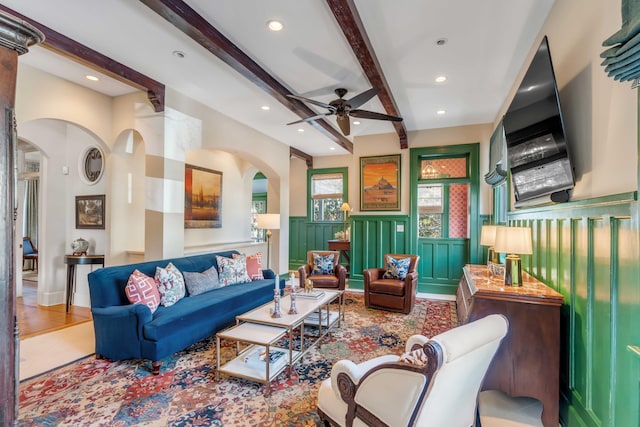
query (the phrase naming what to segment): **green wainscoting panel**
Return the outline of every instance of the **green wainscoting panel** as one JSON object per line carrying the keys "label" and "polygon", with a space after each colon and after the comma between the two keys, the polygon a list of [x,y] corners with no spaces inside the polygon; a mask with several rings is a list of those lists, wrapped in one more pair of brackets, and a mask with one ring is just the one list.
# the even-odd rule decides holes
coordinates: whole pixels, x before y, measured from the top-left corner
{"label": "green wainscoting panel", "polygon": [[561,419],[563,425],[571,427],[585,426],[636,427],[640,424],[640,361],[629,348],[640,345],[640,216],[636,193],[627,193],[607,197],[509,212],[510,225],[529,226],[532,230],[534,254],[523,258],[523,266],[529,272],[565,296],[565,303],[561,311]]}
{"label": "green wainscoting panel", "polygon": [[307,250],[327,250],[328,247],[327,242],[335,238],[335,233],[343,230],[344,226],[342,222],[337,223],[317,222],[310,222],[306,217],[290,217],[289,222],[289,270],[296,270],[307,261]]}
{"label": "green wainscoting panel", "polygon": [[370,268],[384,267],[383,258],[386,253],[409,253],[409,217],[405,215],[354,215],[350,217],[351,223],[351,270],[349,288],[363,289],[363,270]]}
{"label": "green wainscoting panel", "polygon": [[469,239],[432,239],[420,238],[418,241],[418,253],[421,257],[419,267],[418,292],[455,295],[457,286],[462,274],[462,267],[469,262],[467,256],[469,252],[468,247],[469,243]]}

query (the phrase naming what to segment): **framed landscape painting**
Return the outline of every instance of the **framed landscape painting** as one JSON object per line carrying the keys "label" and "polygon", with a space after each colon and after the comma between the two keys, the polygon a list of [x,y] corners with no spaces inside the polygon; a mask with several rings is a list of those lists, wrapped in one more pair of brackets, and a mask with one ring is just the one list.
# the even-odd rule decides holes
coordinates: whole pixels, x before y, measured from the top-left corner
{"label": "framed landscape painting", "polygon": [[76,196],[75,201],[75,214],[76,229],[105,229],[105,195],[88,195],[86,196]]}
{"label": "framed landscape painting", "polygon": [[184,228],[221,228],[222,224],[221,217],[221,201],[222,179],[222,172],[191,165],[185,165],[185,193]]}
{"label": "framed landscape painting", "polygon": [[360,185],[361,189],[360,202],[360,211],[393,211],[400,210],[400,177],[401,157],[398,153],[397,155],[390,155],[360,158]]}

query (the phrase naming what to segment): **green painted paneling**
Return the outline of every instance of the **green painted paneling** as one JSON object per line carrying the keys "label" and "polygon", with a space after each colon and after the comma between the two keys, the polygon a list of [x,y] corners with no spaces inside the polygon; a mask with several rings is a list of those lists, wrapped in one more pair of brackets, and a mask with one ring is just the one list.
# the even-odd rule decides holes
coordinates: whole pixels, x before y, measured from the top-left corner
{"label": "green painted paneling", "polygon": [[405,215],[353,215],[351,219],[351,264],[350,287],[361,289],[363,280],[362,271],[368,268],[383,267],[383,256],[388,253],[408,253],[409,244],[408,237],[409,217]]}
{"label": "green painted paneling", "polygon": [[640,361],[626,347],[640,344],[640,330],[637,326],[640,318],[640,273],[639,210],[636,193],[627,193],[609,197],[510,212],[509,217],[511,224],[532,227],[534,254],[522,259],[527,270],[565,296],[565,303],[561,311],[561,418],[564,426],[605,426],[638,427],[640,419]]}
{"label": "green painted paneling", "polygon": [[289,222],[289,269],[296,270],[306,262],[307,250],[327,250],[328,246],[326,241],[334,239],[335,233],[342,230],[344,226],[342,222],[336,223],[329,223],[325,222],[321,223],[308,221],[306,217],[290,217]]}
{"label": "green painted paneling", "polygon": [[418,240],[418,253],[421,257],[419,268],[418,291],[420,292],[444,294],[455,294],[459,280],[462,274],[462,268],[467,263],[468,245],[469,239],[430,239],[422,238]]}

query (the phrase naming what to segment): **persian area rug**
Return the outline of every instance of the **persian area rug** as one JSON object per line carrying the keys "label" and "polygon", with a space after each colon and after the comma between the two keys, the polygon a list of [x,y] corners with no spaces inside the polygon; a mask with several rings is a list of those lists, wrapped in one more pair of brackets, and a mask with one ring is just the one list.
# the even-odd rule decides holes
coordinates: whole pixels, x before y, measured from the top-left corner
{"label": "persian area rug", "polygon": [[[165,359],[159,376],[150,375],[150,361],[133,360],[116,362],[88,358],[21,383],[19,397],[19,426],[296,426],[315,427],[318,420],[316,409],[318,387],[322,380],[329,377],[333,363],[341,359],[350,359],[357,363],[380,355],[403,352],[406,340],[413,334],[433,336],[457,325],[455,303],[448,301],[417,300],[414,309],[409,315],[365,309],[362,294],[348,292],[345,297],[345,318],[341,327],[314,347],[296,365],[291,379],[284,370],[271,384],[271,395],[265,396],[265,386],[259,383],[223,375],[216,381],[215,338],[204,340]],[[222,342],[221,357],[223,362],[235,357],[235,343]]]}

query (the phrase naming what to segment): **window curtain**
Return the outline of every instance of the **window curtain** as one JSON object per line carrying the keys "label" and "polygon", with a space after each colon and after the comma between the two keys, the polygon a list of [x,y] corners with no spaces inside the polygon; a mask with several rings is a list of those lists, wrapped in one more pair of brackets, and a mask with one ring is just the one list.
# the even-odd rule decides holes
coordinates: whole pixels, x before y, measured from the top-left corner
{"label": "window curtain", "polygon": [[35,247],[38,247],[38,199],[39,179],[26,179],[24,198],[23,236],[30,237]]}
{"label": "window curtain", "polygon": [[599,55],[605,60],[601,63],[605,68],[605,72],[611,77],[622,82],[640,78],[640,0],[622,0],[621,5],[622,25],[621,29],[608,38],[603,42],[603,46],[612,46]]}
{"label": "window curtain", "polygon": [[507,175],[506,168],[507,163],[506,154],[506,145],[503,122],[501,120],[493,133],[490,140],[490,148],[489,171],[484,177],[486,183],[496,186],[505,180]]}

